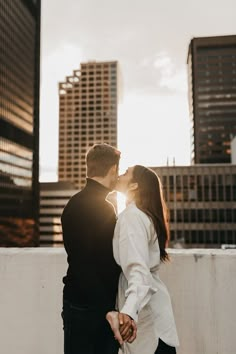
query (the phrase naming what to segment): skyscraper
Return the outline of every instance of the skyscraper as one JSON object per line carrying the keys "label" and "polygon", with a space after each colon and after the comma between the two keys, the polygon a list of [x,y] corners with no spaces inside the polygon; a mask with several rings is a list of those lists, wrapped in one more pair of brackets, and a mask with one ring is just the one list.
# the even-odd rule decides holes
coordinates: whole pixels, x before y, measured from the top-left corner
{"label": "skyscraper", "polygon": [[197,38],[192,39],[189,45],[188,57],[187,61],[188,65],[189,89],[189,100],[190,114],[192,125],[192,163],[230,163],[231,157],[230,143],[234,135],[236,135],[236,35],[228,36]]}
{"label": "skyscraper", "polygon": [[0,246],[33,246],[38,244],[39,185],[38,180],[39,158],[39,89],[40,47],[40,0],[0,0]]}
{"label": "skyscraper", "polygon": [[106,143],[117,146],[117,97],[118,75],[118,64],[115,60],[110,62],[94,62],[82,63],[79,70],[73,71],[73,75],[67,77],[65,82],[59,83],[59,102],[60,106],[59,121],[59,160],[58,169],[59,181],[72,181],[79,189],[83,187],[86,179],[86,166],[85,157],[87,149],[95,143]]}

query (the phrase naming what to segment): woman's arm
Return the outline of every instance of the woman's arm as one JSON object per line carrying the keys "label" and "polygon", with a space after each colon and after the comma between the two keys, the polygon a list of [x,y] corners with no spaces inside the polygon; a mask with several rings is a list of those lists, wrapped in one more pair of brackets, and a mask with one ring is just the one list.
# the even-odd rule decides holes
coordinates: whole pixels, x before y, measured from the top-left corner
{"label": "woman's arm", "polygon": [[146,215],[141,212],[134,210],[130,210],[126,213],[124,213],[119,221],[120,225],[119,240],[119,254],[120,264],[124,274],[128,282],[128,287],[125,294],[126,300],[124,305],[120,312],[127,314],[136,321],[137,321],[139,313],[142,309],[149,301],[151,297],[157,290],[153,285],[153,279],[149,267],[149,248],[148,244],[151,237],[150,234],[150,223]]}

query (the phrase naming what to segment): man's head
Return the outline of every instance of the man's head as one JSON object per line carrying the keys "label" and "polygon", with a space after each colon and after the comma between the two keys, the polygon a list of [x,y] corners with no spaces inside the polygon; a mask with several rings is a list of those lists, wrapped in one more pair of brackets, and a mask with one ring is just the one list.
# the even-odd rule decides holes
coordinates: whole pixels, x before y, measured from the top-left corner
{"label": "man's head", "polygon": [[104,180],[107,187],[113,189],[117,181],[119,164],[120,156],[120,151],[110,145],[106,144],[94,144],[88,151],[86,156],[87,172],[87,177],[102,180]]}

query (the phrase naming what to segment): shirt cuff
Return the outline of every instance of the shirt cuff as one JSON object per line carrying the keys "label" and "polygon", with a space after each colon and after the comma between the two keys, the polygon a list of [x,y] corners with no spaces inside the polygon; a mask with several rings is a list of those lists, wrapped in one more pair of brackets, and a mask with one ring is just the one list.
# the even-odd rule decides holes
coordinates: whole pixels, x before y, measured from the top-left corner
{"label": "shirt cuff", "polygon": [[136,300],[136,296],[130,296],[130,294],[128,298],[127,298],[125,303],[123,307],[120,311],[120,313],[123,313],[129,315],[136,323],[138,320],[138,316],[139,312],[137,306]]}

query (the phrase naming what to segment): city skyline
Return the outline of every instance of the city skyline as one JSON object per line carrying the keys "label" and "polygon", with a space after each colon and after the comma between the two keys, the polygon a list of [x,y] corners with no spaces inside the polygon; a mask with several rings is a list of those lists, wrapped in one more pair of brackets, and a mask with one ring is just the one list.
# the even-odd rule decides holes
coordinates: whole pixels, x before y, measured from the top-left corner
{"label": "city skyline", "polygon": [[[105,0],[100,3],[100,7],[93,11],[94,1],[62,1],[57,4],[57,16],[54,16],[55,1],[42,2],[42,64],[41,97],[41,131],[40,150],[41,180],[56,180],[57,174],[58,142],[58,130],[59,116],[58,111],[57,84],[72,71],[78,69],[81,62],[91,60],[115,60],[119,61],[123,78],[123,91],[118,110],[118,147],[122,152],[121,167],[126,168],[129,164],[141,163],[147,165],[165,165],[168,159],[171,165],[174,159],[177,165],[190,165],[190,127],[187,98],[187,50],[190,40],[194,37],[236,34],[236,26],[233,15],[236,4],[228,0],[223,3],[210,1],[191,4],[183,0],[170,11],[169,6],[158,1],[150,1],[148,6],[143,2],[130,1],[128,5],[124,1],[111,3]],[[142,126],[145,121],[145,130]]]}

